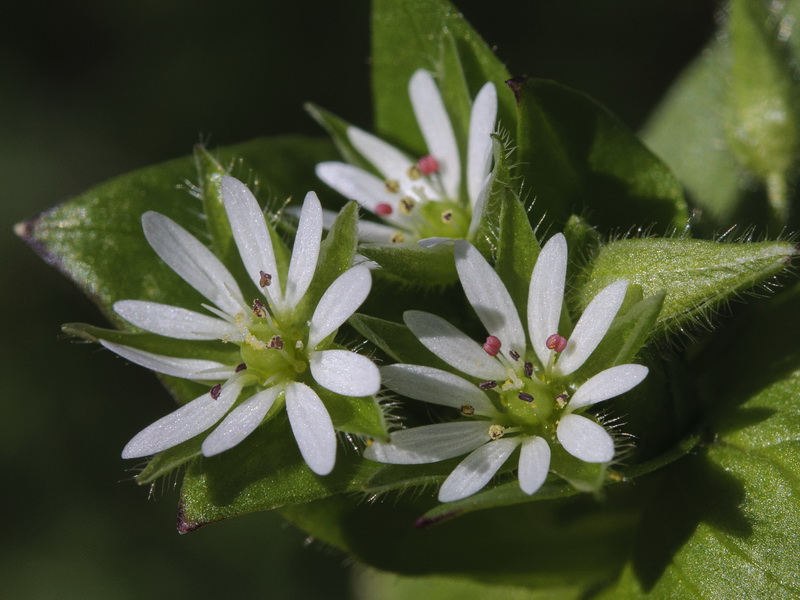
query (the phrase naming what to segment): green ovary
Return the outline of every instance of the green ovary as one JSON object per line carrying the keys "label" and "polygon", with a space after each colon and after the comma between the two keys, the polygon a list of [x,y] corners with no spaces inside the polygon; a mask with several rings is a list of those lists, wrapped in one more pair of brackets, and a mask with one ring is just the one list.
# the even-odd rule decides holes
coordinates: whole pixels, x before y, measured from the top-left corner
{"label": "green ovary", "polygon": [[265,325],[256,324],[250,327],[251,336],[239,346],[243,363],[247,366],[247,371],[256,376],[261,384],[268,380],[283,379],[295,379],[298,374],[305,372],[308,368],[308,360],[303,347],[297,348],[297,340],[292,337],[280,335],[283,344],[283,348],[270,347],[270,343],[277,333]]}
{"label": "green ovary", "polygon": [[[551,422],[555,420],[555,414],[558,408],[556,397],[560,393],[548,385],[543,384],[535,378],[526,379],[522,388],[511,389],[500,392],[503,405],[507,408],[509,417],[518,425],[549,429]],[[527,399],[520,399],[521,394]],[[529,401],[530,396],[533,400]]]}
{"label": "green ovary", "polygon": [[410,213],[416,217],[415,224],[419,238],[438,237],[465,239],[467,236],[471,219],[471,210],[458,202],[444,201],[427,201],[416,204]]}

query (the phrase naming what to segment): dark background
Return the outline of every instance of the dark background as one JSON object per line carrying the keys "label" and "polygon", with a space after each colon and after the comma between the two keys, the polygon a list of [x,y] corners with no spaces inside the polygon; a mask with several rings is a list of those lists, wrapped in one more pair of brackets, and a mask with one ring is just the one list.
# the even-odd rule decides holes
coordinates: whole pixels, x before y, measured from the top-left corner
{"label": "dark background", "polygon": [[[135,432],[173,408],[153,376],[86,345],[75,345],[60,335],[60,323],[78,321],[103,324],[99,313],[67,280],[44,264],[12,234],[11,226],[106,179],[150,164],[187,154],[200,138],[215,147],[259,136],[289,133],[322,134],[301,106],[310,100],[364,127],[371,123],[369,79],[369,7],[366,1],[318,2],[242,1],[230,4],[192,0],[94,2],[16,3],[17,17],[5,19],[0,44],[0,281],[1,372],[0,463],[3,514],[0,532],[0,598],[158,598],[255,597],[332,598],[347,597],[347,558],[317,543],[304,544],[305,536],[270,513],[254,514],[181,537],[174,531],[177,491],[167,482],[152,494],[130,481],[130,465],[119,458],[121,448]],[[575,0],[555,3],[543,0],[471,0],[456,3],[514,74],[552,78],[592,94],[635,129],[640,126],[677,73],[713,33],[716,4],[708,0]]]}

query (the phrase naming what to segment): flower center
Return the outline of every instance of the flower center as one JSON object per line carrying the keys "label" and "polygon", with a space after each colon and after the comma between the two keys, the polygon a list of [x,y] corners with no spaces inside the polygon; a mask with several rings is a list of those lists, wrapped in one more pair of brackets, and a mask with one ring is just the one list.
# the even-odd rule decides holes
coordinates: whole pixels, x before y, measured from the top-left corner
{"label": "flower center", "polygon": [[260,385],[266,385],[281,379],[295,379],[296,375],[307,370],[308,366],[308,359],[302,342],[297,336],[284,334],[279,331],[268,315],[261,316],[254,311],[255,320],[249,324],[245,341],[240,344],[240,353],[243,362],[239,367],[256,377]]}

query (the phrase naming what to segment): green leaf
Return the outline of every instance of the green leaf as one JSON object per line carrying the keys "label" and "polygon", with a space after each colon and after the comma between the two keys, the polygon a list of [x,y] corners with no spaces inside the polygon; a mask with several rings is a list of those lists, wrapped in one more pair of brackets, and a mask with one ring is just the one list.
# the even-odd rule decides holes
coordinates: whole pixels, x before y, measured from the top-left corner
{"label": "green leaf", "polygon": [[[442,79],[452,86],[460,76],[468,84],[471,99],[485,82],[492,81],[498,89],[500,123],[513,129],[515,123],[513,98],[505,89],[504,83],[510,76],[500,61],[448,0],[373,0],[372,38],[373,92],[377,132],[389,141],[422,155],[425,151],[425,145],[418,128],[408,96],[408,83],[411,76],[417,69],[427,69],[437,73],[443,67]],[[455,44],[458,61],[453,58],[453,50],[448,44]]]}
{"label": "green leaf", "polygon": [[575,291],[575,297],[581,307],[585,308],[593,297],[606,286],[619,279],[626,279],[631,284],[641,286],[646,296],[666,291],[666,295],[656,325],[660,333],[675,331],[686,326],[709,320],[711,312],[743,292],[765,282],[786,268],[798,251],[792,244],[780,241],[753,243],[726,243],[680,238],[644,238],[613,241],[604,247],[587,267]]}
{"label": "green leaf", "polygon": [[[196,179],[196,167],[193,157],[186,157],[124,175],[94,188],[77,198],[56,207],[29,221],[17,226],[17,232],[49,263],[64,273],[95,301],[114,324],[124,325],[110,308],[115,301],[125,299],[151,300],[197,310],[205,300],[161,261],[145,240],[140,223],[141,214],[149,210],[155,210],[169,216],[205,241],[211,240],[202,213],[201,201],[187,191],[187,183]],[[296,137],[257,140],[217,151],[218,164],[231,164],[233,174],[244,180],[253,179],[253,172],[267,177],[262,181],[260,195],[283,200],[293,194],[304,194],[313,178],[314,164],[336,155],[330,142]]]}
{"label": "green leaf", "polygon": [[453,256],[453,247],[451,243],[443,243],[430,248],[424,248],[415,243],[361,243],[358,248],[360,254],[376,262],[389,274],[396,277],[402,283],[431,288],[440,288],[455,283],[458,279]]}
{"label": "green leaf", "polygon": [[302,503],[347,491],[356,491],[364,480],[379,466],[354,456],[352,452],[339,448],[336,465],[332,473],[324,477],[316,475],[307,467],[298,450],[286,416],[283,412],[257,430],[237,446],[217,456],[209,458],[201,457],[192,462],[184,478],[181,493],[179,531],[189,531],[212,522],[260,510],[266,510],[289,504]]}
{"label": "green leaf", "polygon": [[707,598],[710,591],[718,598],[796,598],[800,593],[800,545],[800,416],[800,352],[796,343],[800,336],[800,287],[763,306],[756,316],[732,339],[725,340],[702,357],[705,369],[701,376],[713,407],[706,446],[663,471],[663,483],[648,505],[631,559],[617,584],[608,589],[600,598]]}
{"label": "green leaf", "polygon": [[516,96],[519,113],[517,136],[519,169],[534,199],[533,213],[536,220],[543,218],[544,223],[562,227],[570,213],[582,212],[605,232],[624,231],[634,227],[655,225],[658,231],[668,231],[673,227],[682,227],[687,218],[687,208],[680,185],[667,166],[653,154],[615,117],[603,107],[586,95],[551,81],[520,78],[508,82]]}
{"label": "green leaf", "polygon": [[731,59],[729,83],[726,89],[726,130],[731,150],[742,165],[766,184],[768,198],[779,225],[786,225],[788,217],[788,185],[795,176],[793,171],[798,158],[800,105],[797,100],[800,90],[795,79],[788,47],[780,39],[780,25],[773,19],[762,0],[731,0],[729,27]]}

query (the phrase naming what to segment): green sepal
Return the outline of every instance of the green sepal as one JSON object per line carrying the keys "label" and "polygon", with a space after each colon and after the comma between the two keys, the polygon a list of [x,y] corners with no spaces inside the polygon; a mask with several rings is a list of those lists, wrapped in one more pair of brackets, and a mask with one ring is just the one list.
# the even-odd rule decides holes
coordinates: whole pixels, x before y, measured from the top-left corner
{"label": "green sepal", "polygon": [[255,511],[272,509],[289,504],[303,503],[348,491],[358,491],[361,482],[380,466],[361,459],[350,450],[338,447],[336,465],[331,474],[319,477],[307,467],[298,450],[286,414],[282,413],[260,427],[237,446],[219,455],[210,458],[200,457],[192,462],[183,480],[179,518],[179,531],[189,531],[210,523]]}
{"label": "green sepal", "polygon": [[441,288],[455,283],[458,279],[453,256],[453,243],[445,242],[430,248],[425,248],[412,241],[405,243],[361,243],[358,248],[359,253],[380,265],[382,269],[405,283],[421,287],[434,288]]}
{"label": "green sepal", "polygon": [[[440,57],[437,70],[439,88],[450,119],[460,152],[461,164],[466,165],[470,121],[473,99],[478,90],[470,90],[463,62],[460,55],[458,42],[449,29],[442,32],[440,47]],[[466,200],[466,193],[461,194]]]}
{"label": "green sepal", "polygon": [[374,397],[354,397],[337,394],[316,385],[314,390],[324,402],[335,428],[340,431],[367,436],[385,441],[388,436],[387,424],[381,407]]}
{"label": "green sepal", "polygon": [[793,179],[800,143],[800,101],[800,91],[792,65],[788,46],[780,40],[781,26],[769,12],[762,0],[731,0],[728,27],[731,57],[730,74],[726,88],[726,132],[730,149],[741,165],[766,185],[767,196],[779,226],[785,226],[788,218],[788,187]]}
{"label": "green sepal", "polygon": [[311,103],[307,103],[305,106],[306,111],[328,132],[345,161],[366,170],[378,174],[374,166],[359,153],[351,143],[347,134],[347,129],[353,126],[350,123],[328,111]]}
{"label": "green sepal", "polygon": [[313,312],[324,293],[335,280],[352,266],[357,243],[358,205],[354,202],[349,202],[339,213],[334,223],[321,243],[319,256],[314,276],[305,294],[293,311],[294,317],[305,321],[311,318]]}
{"label": "green sepal", "polygon": [[680,185],[667,166],[642,144],[618,119],[588,96],[552,81],[518,78],[508,82],[516,96],[519,113],[517,136],[519,170],[535,200],[532,210],[533,216],[548,225],[562,227],[571,212],[582,212],[605,232],[626,231],[632,227],[655,226],[658,231],[668,231],[673,227],[682,227],[689,215]]}
{"label": "green sepal", "polygon": [[[550,471],[566,481],[579,492],[598,492],[606,482],[609,465],[605,463],[589,463],[581,460],[571,455],[559,444],[551,444],[551,456]],[[588,414],[584,417],[592,419]]]}
{"label": "green sepal", "polygon": [[373,2],[372,23],[372,83],[376,130],[385,140],[423,156],[426,149],[408,97],[408,83],[413,73],[420,68],[436,72],[446,68],[443,78],[451,86],[453,82],[451,68],[455,64],[448,48],[443,51],[443,44],[454,42],[462,77],[468,83],[470,98],[474,96],[485,82],[492,81],[497,88],[499,121],[513,130],[516,121],[512,95],[505,90],[504,82],[511,76],[497,57],[451,3],[446,0],[377,0]]}
{"label": "green sepal", "polygon": [[144,469],[136,475],[135,479],[138,484],[143,485],[149,484],[166,475],[197,457],[201,456],[201,448],[205,435],[197,436],[178,445],[156,454],[150,459]]}
{"label": "green sepal", "polygon": [[425,347],[404,324],[396,323],[361,313],[357,313],[350,317],[348,323],[363,336],[396,362],[425,365],[452,371],[452,367]]}
{"label": "green sepal", "polygon": [[666,291],[662,308],[655,325],[657,333],[664,334],[699,322],[703,324],[709,321],[711,312],[737,295],[765,282],[786,268],[798,251],[792,244],[780,241],[752,243],[727,243],[681,238],[645,238],[618,240],[604,246],[584,271],[576,288],[574,297],[582,309],[606,286],[620,279],[628,280],[630,284],[641,286],[646,296]]}
{"label": "green sepal", "polygon": [[210,152],[201,143],[194,146],[194,159],[197,171],[198,188],[202,201],[202,205],[206,218],[207,227],[213,252],[224,263],[230,265],[239,260],[238,255],[222,197],[222,178],[229,173]]}
{"label": "green sepal", "polygon": [[664,290],[643,298],[642,288],[637,285],[629,285],[625,298],[635,298],[627,308],[624,303],[599,345],[582,366],[570,377],[574,381],[584,381],[593,375],[611,367],[632,362],[652,334],[662,308],[666,294]]}

